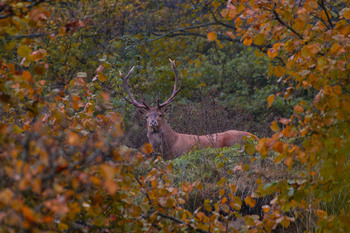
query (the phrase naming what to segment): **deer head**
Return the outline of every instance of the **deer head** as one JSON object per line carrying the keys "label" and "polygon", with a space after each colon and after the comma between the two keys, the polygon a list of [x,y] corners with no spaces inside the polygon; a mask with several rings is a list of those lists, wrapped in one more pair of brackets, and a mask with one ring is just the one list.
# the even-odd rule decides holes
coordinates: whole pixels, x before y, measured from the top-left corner
{"label": "deer head", "polygon": [[129,98],[129,99],[122,93],[123,98],[129,103],[133,105],[137,108],[142,110],[145,115],[147,119],[147,127],[153,131],[158,131],[162,124],[164,120],[164,115],[168,109],[164,108],[164,107],[171,103],[175,98],[175,97],[180,91],[182,87],[183,83],[183,78],[181,79],[181,83],[178,89],[178,74],[176,66],[173,60],[169,59],[173,67],[175,75],[175,80],[173,90],[171,95],[165,102],[161,103],[157,100],[156,106],[151,107],[144,102],[146,101],[137,101],[134,97],[130,90],[128,83],[128,79],[135,67],[132,67],[126,76],[123,76],[120,71],[119,73],[123,81],[123,86]]}

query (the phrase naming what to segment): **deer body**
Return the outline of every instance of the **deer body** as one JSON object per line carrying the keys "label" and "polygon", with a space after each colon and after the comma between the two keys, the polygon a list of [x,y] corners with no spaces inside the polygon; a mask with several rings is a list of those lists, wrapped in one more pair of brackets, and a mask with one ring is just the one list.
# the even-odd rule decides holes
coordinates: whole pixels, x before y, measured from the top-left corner
{"label": "deer body", "polygon": [[177,90],[177,82],[178,80],[175,62],[170,60],[175,72],[175,82],[172,95],[165,102],[161,104],[158,102],[156,107],[149,107],[143,100],[141,103],[136,100],[130,92],[127,80],[134,68],[134,66],[125,77],[120,74],[124,84],[124,88],[127,92],[128,95],[131,100],[127,99],[123,94],[124,99],[138,108],[143,110],[147,119],[147,136],[153,148],[161,152],[165,159],[173,159],[178,157],[196,147],[200,149],[207,147],[219,148],[231,146],[235,144],[242,144],[245,137],[250,137],[257,140],[257,137],[250,133],[243,131],[230,130],[220,133],[204,135],[198,136],[199,135],[182,134],[174,131],[167,122],[164,116],[166,112],[163,108],[164,107],[173,101],[177,93],[181,90],[182,82]]}
{"label": "deer body", "polygon": [[165,119],[158,119],[161,121],[152,124],[158,124],[154,127],[156,125],[151,125],[152,120],[152,116],[148,116],[148,125],[147,136],[149,141],[154,149],[162,153],[165,159],[173,159],[178,157],[194,148],[200,149],[209,147],[216,148],[228,147],[237,144],[243,143],[245,137],[250,137],[256,139],[256,136],[244,131],[229,130],[224,132],[214,134],[202,135],[194,135],[178,133],[172,129]]}

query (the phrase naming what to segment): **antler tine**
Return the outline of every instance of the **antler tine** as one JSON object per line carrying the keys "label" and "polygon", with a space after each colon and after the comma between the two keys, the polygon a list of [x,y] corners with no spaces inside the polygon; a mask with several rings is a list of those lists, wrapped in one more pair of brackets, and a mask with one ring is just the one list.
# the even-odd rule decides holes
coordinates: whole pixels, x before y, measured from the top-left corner
{"label": "antler tine", "polygon": [[158,108],[161,108],[172,102],[175,98],[175,97],[180,91],[182,87],[183,83],[183,78],[181,75],[181,83],[179,88],[177,89],[178,78],[178,74],[177,69],[175,64],[175,60],[173,60],[169,59],[173,67],[175,75],[175,81],[172,94],[171,95],[164,103],[161,104],[160,105],[158,100]]}
{"label": "antler tine", "polygon": [[129,77],[133,70],[134,70],[135,66],[134,65],[125,77],[124,77],[121,72],[120,70],[119,73],[123,81],[123,85],[128,95],[131,100],[131,101],[126,98],[127,97],[122,94],[122,97],[129,103],[133,104],[135,107],[140,108],[149,109],[149,107],[143,100],[142,103],[139,102],[135,99],[130,91],[130,89],[127,81]]}

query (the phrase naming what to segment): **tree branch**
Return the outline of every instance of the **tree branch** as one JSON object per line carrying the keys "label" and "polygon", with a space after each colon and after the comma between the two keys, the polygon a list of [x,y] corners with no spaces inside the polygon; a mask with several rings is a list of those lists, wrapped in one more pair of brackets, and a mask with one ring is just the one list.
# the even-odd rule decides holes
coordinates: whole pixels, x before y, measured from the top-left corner
{"label": "tree branch", "polygon": [[288,25],[283,21],[282,20],[279,16],[275,10],[272,10],[272,11],[274,15],[276,20],[285,27],[291,31],[301,39],[303,39],[303,36],[297,32],[291,27]]}
{"label": "tree branch", "polygon": [[324,0],[320,0],[318,3],[318,4],[324,11],[326,15],[326,16],[331,28],[334,28],[334,26],[328,13],[327,9],[325,5]]}
{"label": "tree branch", "polygon": [[217,19],[214,13],[210,8],[209,10],[213,17],[215,22],[218,24],[223,26],[226,27],[233,29],[237,29],[235,28],[237,27],[229,25],[222,22]]}
{"label": "tree branch", "polygon": [[[165,37],[170,37],[168,36],[177,32],[184,31],[191,29],[199,28],[204,27],[215,25],[218,23],[205,23],[207,24],[203,24],[191,26],[182,28],[176,29],[169,31],[166,33],[148,41],[148,42],[152,42]],[[156,35],[155,33],[152,34]]]}
{"label": "tree branch", "polygon": [[6,40],[7,39],[9,39],[12,40],[10,39],[17,40],[27,38],[32,39],[36,38],[43,37],[51,35],[54,35],[54,33],[42,33],[40,34],[36,34],[20,35],[5,35]]}

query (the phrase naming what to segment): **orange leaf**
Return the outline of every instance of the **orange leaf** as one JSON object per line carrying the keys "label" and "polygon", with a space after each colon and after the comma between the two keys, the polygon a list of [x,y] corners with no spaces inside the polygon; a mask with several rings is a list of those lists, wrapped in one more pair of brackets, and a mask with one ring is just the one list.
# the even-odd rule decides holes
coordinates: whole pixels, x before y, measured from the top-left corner
{"label": "orange leaf", "polygon": [[288,157],[284,160],[284,164],[288,167],[289,170],[291,168],[293,164],[293,160],[292,157]]}
{"label": "orange leaf", "polygon": [[141,150],[143,153],[148,155],[149,154],[153,152],[152,145],[148,143],[146,143],[142,146]]}
{"label": "orange leaf", "polygon": [[275,96],[274,95],[270,95],[267,99],[268,105],[269,103],[268,108],[270,108],[274,100]]}
{"label": "orange leaf", "polygon": [[294,106],[294,109],[295,113],[299,114],[303,112],[304,110],[305,109],[301,106],[299,105],[295,105],[297,106]]}
{"label": "orange leaf", "polygon": [[350,19],[350,9],[349,8],[345,8],[347,9],[343,11],[343,15],[345,19]]}
{"label": "orange leaf", "polygon": [[286,70],[285,68],[281,66],[277,66],[277,68],[276,66],[274,72],[277,77],[281,77],[285,75],[286,74]]}
{"label": "orange leaf", "polygon": [[231,184],[230,187],[232,191],[232,192],[236,192],[236,186],[233,184]]}
{"label": "orange leaf", "polygon": [[270,206],[266,205],[265,205],[263,206],[262,207],[262,208],[264,212],[264,213],[268,213],[270,210]]}
{"label": "orange leaf", "polygon": [[251,207],[252,209],[256,204],[256,200],[255,200],[250,196],[249,196],[244,199],[245,203]]}
{"label": "orange leaf", "polygon": [[211,32],[207,34],[207,37],[209,41],[213,41],[217,40],[217,36],[216,32]]}
{"label": "orange leaf", "polygon": [[243,42],[244,45],[249,46],[252,44],[253,40],[250,38],[246,38]]}
{"label": "orange leaf", "polygon": [[31,76],[30,72],[26,71],[23,71],[22,75],[23,79],[24,77],[26,81],[30,82],[31,80]]}
{"label": "orange leaf", "polygon": [[225,196],[221,201],[222,204],[225,204],[227,202],[227,198]]}
{"label": "orange leaf", "polygon": [[101,174],[104,179],[108,181],[109,180],[113,180],[115,172],[115,171],[114,167],[113,167],[109,165],[104,165],[104,164],[100,166],[100,168]]}

